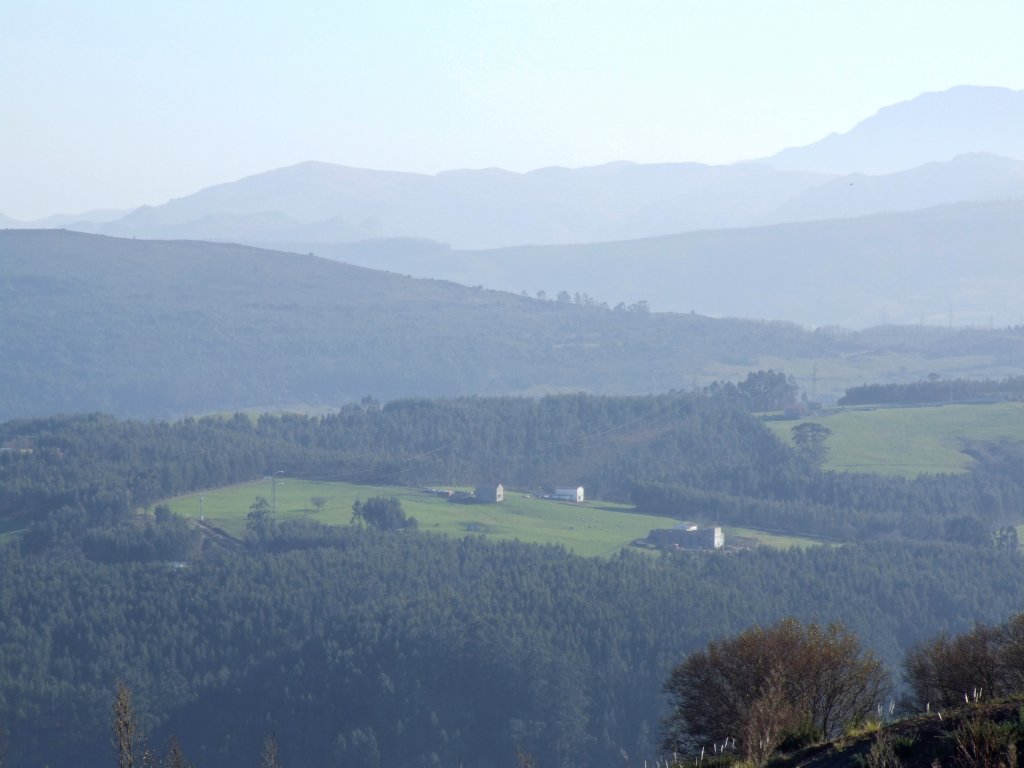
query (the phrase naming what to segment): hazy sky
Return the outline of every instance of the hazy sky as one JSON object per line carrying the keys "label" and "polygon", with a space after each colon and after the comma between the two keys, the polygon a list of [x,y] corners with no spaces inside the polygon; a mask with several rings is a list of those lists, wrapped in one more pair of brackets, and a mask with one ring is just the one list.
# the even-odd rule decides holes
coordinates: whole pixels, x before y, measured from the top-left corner
{"label": "hazy sky", "polygon": [[726,162],[762,156],[848,129],[883,106],[962,83],[1024,88],[1024,2],[765,0],[677,0],[665,2],[581,0],[339,0],[316,2],[93,0],[0,0],[0,212],[21,219],[94,208],[158,204],[215,183],[310,159],[371,168],[425,172],[494,166],[520,171],[551,165],[582,166],[617,160]]}

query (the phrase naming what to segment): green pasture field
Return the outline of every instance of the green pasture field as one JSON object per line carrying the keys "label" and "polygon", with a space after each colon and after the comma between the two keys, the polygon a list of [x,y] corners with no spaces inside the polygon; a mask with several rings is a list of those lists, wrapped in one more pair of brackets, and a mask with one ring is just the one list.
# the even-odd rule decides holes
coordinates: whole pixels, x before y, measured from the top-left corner
{"label": "green pasture field", "polygon": [[740,381],[752,370],[780,370],[794,377],[801,390],[807,393],[810,399],[832,402],[844,395],[847,388],[863,384],[922,380],[932,373],[938,373],[943,379],[970,378],[976,379],[999,378],[1019,375],[1019,369],[1010,366],[1000,367],[988,355],[973,355],[934,357],[918,354],[882,353],[857,353],[824,358],[764,356],[727,363],[721,362],[710,363],[698,373],[697,384],[706,385],[716,380]]}
{"label": "green pasture field", "polygon": [[[851,407],[813,419],[833,431],[826,443],[828,454],[823,468],[838,471],[862,472],[911,477],[924,473],[955,473],[969,471],[974,460],[962,451],[966,441],[1024,441],[1024,403],[997,403],[878,408]],[[766,425],[784,440],[791,440],[791,431],[798,421],[766,421]]]}
{"label": "green pasture field", "polygon": [[[350,524],[353,502],[373,496],[396,496],[407,513],[416,518],[421,530],[454,536],[483,535],[495,539],[561,545],[581,556],[609,556],[617,553],[632,541],[646,536],[651,529],[671,527],[674,523],[666,518],[636,514],[631,506],[600,501],[578,504],[533,498],[520,493],[506,491],[505,500],[499,504],[454,503],[445,498],[408,488],[366,486],[282,478],[277,481],[277,520],[309,519],[332,525]],[[244,532],[249,507],[258,496],[272,500],[271,480],[267,480],[231,486],[174,498],[166,502],[174,512],[197,520],[200,514],[200,497],[204,498],[205,520],[238,537]],[[758,539],[760,543],[775,547],[812,546],[821,543],[812,540],[769,535],[746,529],[726,529],[726,538],[734,534]],[[320,511],[316,511],[311,501],[316,496],[327,500]]]}

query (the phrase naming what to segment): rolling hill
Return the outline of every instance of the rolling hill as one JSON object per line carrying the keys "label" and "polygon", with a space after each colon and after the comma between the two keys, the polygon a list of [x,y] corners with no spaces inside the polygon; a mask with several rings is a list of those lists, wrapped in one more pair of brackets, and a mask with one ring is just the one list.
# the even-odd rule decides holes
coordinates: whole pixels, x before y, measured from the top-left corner
{"label": "rolling hill", "polygon": [[[824,467],[836,472],[864,472],[912,478],[920,474],[961,473],[978,466],[978,445],[1024,442],[1024,405],[1016,401],[986,404],[942,403],[911,407],[855,407],[823,415],[814,421],[831,430]],[[793,421],[769,421],[765,423],[781,439],[791,442]]]}
{"label": "rolling hill", "polygon": [[748,370],[781,366],[796,374],[811,394],[826,397],[863,380],[915,380],[933,372],[959,376],[1006,376],[1024,363],[1023,329],[992,331],[928,328],[882,329],[868,332],[806,331],[794,325],[647,312],[641,303],[618,311],[567,301],[546,301],[432,280],[419,280],[309,256],[220,244],[119,239],[54,230],[7,230],[0,235],[0,418],[102,410],[121,415],[162,416],[243,408],[340,405],[370,394],[383,399],[412,395],[527,394],[563,391],[628,394],[684,389],[725,378],[742,378]]}
{"label": "rolling hill", "polygon": [[678,312],[695,311],[709,316],[782,319],[810,325],[861,328],[887,323],[906,324],[1000,326],[1024,323],[1024,285],[1019,267],[1020,245],[1024,240],[1024,201],[943,206],[920,211],[730,230],[705,231],[638,240],[562,246],[529,246],[483,251],[461,251],[416,241],[338,245],[319,243],[281,244],[284,248],[308,251],[362,265],[516,291],[581,292],[609,302],[647,300],[653,309]]}

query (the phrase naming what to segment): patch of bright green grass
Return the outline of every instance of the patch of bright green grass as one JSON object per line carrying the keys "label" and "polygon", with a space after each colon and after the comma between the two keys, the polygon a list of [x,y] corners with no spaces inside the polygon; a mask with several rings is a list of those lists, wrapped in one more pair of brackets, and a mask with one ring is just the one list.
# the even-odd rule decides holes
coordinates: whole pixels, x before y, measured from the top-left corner
{"label": "patch of bright green grass", "polygon": [[[965,441],[1024,440],[1024,403],[999,403],[986,405],[952,405],[894,408],[849,408],[814,420],[833,431],[827,441],[828,453],[824,468],[839,471],[862,472],[911,477],[924,473],[957,473],[970,470],[974,460],[963,451]],[[765,424],[784,440],[790,440],[795,421],[770,421]]]}
{"label": "patch of bright green grass", "polygon": [[[581,556],[613,555],[634,539],[644,537],[652,528],[668,526],[672,523],[664,518],[622,513],[632,508],[603,502],[576,504],[531,498],[518,493],[506,493],[505,501],[499,504],[458,503],[414,489],[389,486],[367,486],[286,479],[277,480],[277,521],[305,518],[333,525],[347,524],[351,521],[353,502],[373,496],[396,496],[407,513],[416,518],[421,530],[459,537],[478,534],[501,540],[560,544]],[[249,507],[258,495],[270,501],[273,496],[270,479],[176,498],[167,502],[173,511],[195,519],[200,515],[200,496],[204,497],[206,521],[232,534],[241,535],[244,531]],[[328,500],[318,513],[311,500],[314,496]]]}
{"label": "patch of bright green grass", "polygon": [[[504,502],[497,504],[457,503],[413,489],[389,486],[377,487],[299,480],[286,478],[277,480],[277,521],[305,518],[333,525],[349,524],[352,517],[352,505],[356,500],[376,496],[396,496],[407,513],[416,518],[421,530],[453,536],[482,535],[499,540],[517,540],[529,543],[558,544],[581,556],[611,556],[636,539],[645,537],[651,529],[672,527],[673,521],[666,518],[636,514],[630,506],[601,501],[578,504],[533,498],[523,494],[507,491]],[[222,488],[175,498],[167,502],[173,511],[191,518],[199,518],[200,496],[204,497],[206,521],[238,537],[244,533],[249,507],[259,495],[270,501],[274,496],[268,480]],[[786,547],[818,544],[811,540],[777,536],[736,528],[737,535],[753,537],[770,546]],[[319,512],[310,501],[316,496],[327,500]]]}

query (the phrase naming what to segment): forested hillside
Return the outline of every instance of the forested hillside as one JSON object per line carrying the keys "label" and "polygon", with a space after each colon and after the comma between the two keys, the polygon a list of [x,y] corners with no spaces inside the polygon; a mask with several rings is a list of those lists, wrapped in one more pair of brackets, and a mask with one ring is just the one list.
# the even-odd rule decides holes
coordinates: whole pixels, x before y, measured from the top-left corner
{"label": "forested hillside", "polygon": [[979,448],[977,467],[968,474],[903,478],[821,472],[816,453],[789,448],[727,395],[729,388],[701,395],[681,394],[618,398],[578,395],[520,398],[417,399],[354,405],[326,417],[278,416],[189,419],[174,424],[121,421],[100,415],[11,422],[2,426],[8,450],[0,455],[0,514],[10,527],[32,526],[33,535],[43,535],[46,512],[66,507],[83,512],[91,523],[110,524],[163,498],[276,473],[293,477],[387,485],[464,484],[492,481],[530,493],[582,483],[591,497],[635,503],[642,513],[816,535],[843,541],[892,537],[987,541],[996,529],[1019,523],[1024,501],[1019,445],[1004,442]]}
{"label": "forested hillside", "polygon": [[643,296],[624,296],[622,306],[609,309],[580,294],[578,282],[568,281],[559,300],[541,300],[436,281],[417,280],[306,256],[209,243],[122,240],[57,231],[4,231],[0,233],[0,326],[10,331],[0,335],[0,418],[100,410],[124,416],[174,416],[253,407],[338,406],[372,395],[383,400],[406,396],[529,394],[568,391],[631,394],[698,388],[714,380],[742,378],[751,369],[785,366],[811,394],[841,393],[853,379],[875,378],[874,371],[916,380],[930,373],[1001,376],[1024,361],[1021,329],[997,331],[909,328],[849,333],[829,328],[811,332],[792,325],[649,312]]}
{"label": "forested hillside", "polygon": [[[109,703],[118,678],[132,687],[143,726],[157,749],[172,732],[197,766],[251,766],[266,735],[276,734],[284,764],[364,766],[454,764],[513,766],[520,749],[547,765],[591,766],[656,756],[665,712],[661,689],[673,664],[708,640],[789,615],[808,620],[842,619],[893,668],[907,648],[938,630],[966,630],[975,619],[998,620],[1020,607],[1024,565],[1014,546],[991,531],[1021,508],[1018,461],[953,478],[923,478],[915,483],[821,473],[812,458],[784,446],[738,403],[736,395],[786,377],[763,375],[740,387],[649,397],[568,396],[365,402],[330,416],[209,417],[172,423],[125,421],[99,415],[6,422],[0,462],[0,518],[6,531],[22,529],[0,552],[0,722],[9,735],[11,764],[105,765],[109,759]],[[193,527],[163,507],[139,514],[166,496],[269,474],[399,483],[500,476],[510,487],[581,481],[599,496],[671,501],[667,515],[713,512],[782,527],[846,526],[842,532],[871,542],[811,550],[580,559],[557,547],[453,539],[425,532],[274,521],[265,503],[240,543]]]}
{"label": "forested hillside", "polygon": [[695,556],[652,563],[638,556],[609,561],[577,559],[560,549],[446,539],[426,534],[329,531],[293,524],[252,554],[207,556],[182,569],[163,564],[100,564],[57,550],[50,556],[2,552],[0,719],[10,735],[11,764],[109,765],[109,704],[116,678],[130,683],[152,743],[159,747],[172,731],[198,766],[251,766],[264,737],[275,732],[286,765],[410,766],[433,762],[512,766],[519,746],[545,765],[587,766],[613,763],[623,750],[639,759],[655,756],[664,711],[660,692],[671,665],[709,639],[787,615],[820,620],[843,619],[893,667],[907,646],[940,629],[964,630],[977,618],[994,621],[1019,607],[1024,568],[1018,556],[956,545],[886,544],[802,553],[761,551],[730,557]]}

